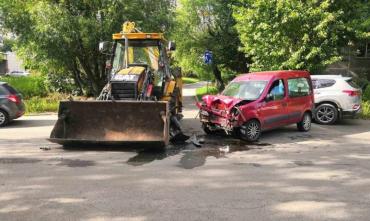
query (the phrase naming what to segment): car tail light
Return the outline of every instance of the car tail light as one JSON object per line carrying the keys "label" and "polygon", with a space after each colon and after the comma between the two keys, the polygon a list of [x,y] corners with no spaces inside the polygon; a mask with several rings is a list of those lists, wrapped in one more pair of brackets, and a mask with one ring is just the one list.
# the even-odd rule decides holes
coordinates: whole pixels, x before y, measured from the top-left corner
{"label": "car tail light", "polygon": [[10,100],[12,102],[17,103],[15,104],[20,104],[21,100],[17,95],[10,95],[7,97],[9,101]]}
{"label": "car tail light", "polygon": [[343,90],[344,93],[349,94],[347,95],[353,97],[356,96],[360,96],[361,92],[358,90]]}

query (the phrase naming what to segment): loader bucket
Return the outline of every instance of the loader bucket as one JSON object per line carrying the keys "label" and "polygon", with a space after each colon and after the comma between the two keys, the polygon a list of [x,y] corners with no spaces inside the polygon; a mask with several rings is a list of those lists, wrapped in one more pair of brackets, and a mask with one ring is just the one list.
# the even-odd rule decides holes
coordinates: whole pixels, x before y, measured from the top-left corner
{"label": "loader bucket", "polygon": [[167,145],[169,141],[169,111],[167,102],[143,101],[61,101],[59,107],[58,120],[51,133],[49,141],[64,145],[78,145],[82,144],[101,145],[122,145],[134,143],[151,143],[163,146]]}

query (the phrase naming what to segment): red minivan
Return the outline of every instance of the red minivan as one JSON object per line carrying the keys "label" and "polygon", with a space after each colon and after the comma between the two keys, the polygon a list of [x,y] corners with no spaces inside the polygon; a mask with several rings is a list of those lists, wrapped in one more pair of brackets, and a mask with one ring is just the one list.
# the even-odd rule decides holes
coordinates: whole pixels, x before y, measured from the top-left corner
{"label": "red minivan", "polygon": [[258,72],[240,75],[230,82],[223,92],[218,95],[204,95],[201,102],[197,102],[200,112],[200,118],[203,129],[207,134],[211,134],[219,130],[223,130],[228,134],[236,135],[248,141],[256,141],[260,138],[261,131],[296,123],[299,131],[309,131],[311,127],[311,122],[314,105],[314,99],[311,80],[309,71],[269,71],[267,72]]}

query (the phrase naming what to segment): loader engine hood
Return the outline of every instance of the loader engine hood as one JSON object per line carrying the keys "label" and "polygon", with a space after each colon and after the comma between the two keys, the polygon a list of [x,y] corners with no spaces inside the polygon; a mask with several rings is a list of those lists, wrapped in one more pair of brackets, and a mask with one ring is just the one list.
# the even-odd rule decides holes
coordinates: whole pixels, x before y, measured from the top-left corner
{"label": "loader engine hood", "polygon": [[218,108],[218,104],[222,104],[220,105],[225,109],[230,109],[242,101],[241,99],[231,97],[220,95],[206,95],[202,97],[203,102],[205,103],[208,108]]}
{"label": "loader engine hood", "polygon": [[145,67],[137,66],[132,67],[126,68],[121,70],[113,76],[110,83],[111,85],[111,93],[114,99],[117,100],[136,100],[142,88],[145,72]]}

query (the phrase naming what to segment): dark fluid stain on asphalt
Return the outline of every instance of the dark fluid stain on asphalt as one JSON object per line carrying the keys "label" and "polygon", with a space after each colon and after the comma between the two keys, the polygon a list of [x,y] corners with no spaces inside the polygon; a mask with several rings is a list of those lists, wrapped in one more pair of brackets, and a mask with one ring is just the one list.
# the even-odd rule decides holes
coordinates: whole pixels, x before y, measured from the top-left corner
{"label": "dark fluid stain on asphalt", "polygon": [[312,138],[312,135],[308,134],[299,134],[301,135],[290,136],[289,138],[292,140],[297,140],[308,139]]}
{"label": "dark fluid stain on asphalt", "polygon": [[94,161],[83,160],[77,159],[61,159],[61,163],[60,161],[59,165],[71,167],[86,167],[93,166],[95,165]]}
{"label": "dark fluid stain on asphalt", "polygon": [[312,166],[315,164],[311,161],[293,161],[294,164],[298,166]]}
{"label": "dark fluid stain on asphalt", "polygon": [[30,164],[39,162],[42,160],[31,158],[0,158],[0,164]]}
{"label": "dark fluid stain on asphalt", "polygon": [[226,157],[226,155],[234,152],[247,151],[254,149],[247,146],[235,146],[227,145],[227,146],[212,148],[204,148],[191,151],[192,150],[184,151],[184,154],[180,160],[179,165],[179,167],[181,167],[185,169],[191,169],[202,166],[206,163],[206,159],[209,157],[213,157],[217,159]]}
{"label": "dark fluid stain on asphalt", "polygon": [[152,162],[156,160],[162,160],[168,157],[176,155],[188,146],[190,145],[177,145],[175,146],[170,146],[165,150],[160,151],[160,150],[153,149],[149,149],[139,150],[137,153],[137,155],[129,159],[126,163],[132,166],[141,166]]}
{"label": "dark fluid stain on asphalt", "polygon": [[178,166],[185,169],[191,169],[202,166],[206,163],[206,159],[209,157],[213,157],[217,159],[222,158],[226,158],[228,153],[229,154],[234,152],[247,151],[254,149],[262,149],[262,147],[272,145],[267,143],[247,143],[243,141],[236,139],[215,138],[209,139],[207,136],[201,148],[198,148],[191,144],[177,145],[173,145],[169,146],[166,150],[162,151],[154,150],[142,150],[138,151],[136,155],[128,160],[126,163],[132,166],[141,166],[152,162],[156,160],[162,160],[168,157],[174,156],[181,153],[184,155],[181,158]]}

